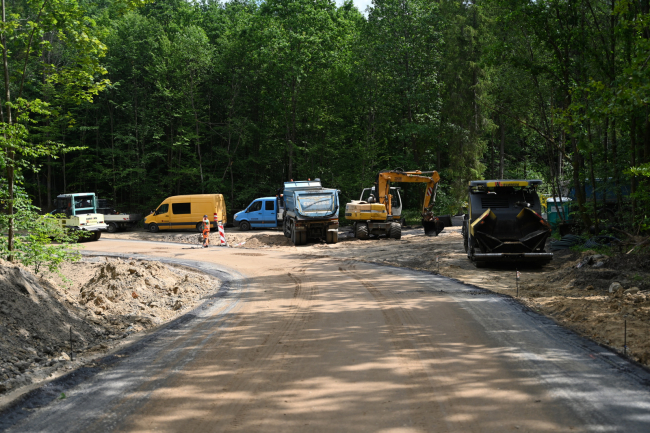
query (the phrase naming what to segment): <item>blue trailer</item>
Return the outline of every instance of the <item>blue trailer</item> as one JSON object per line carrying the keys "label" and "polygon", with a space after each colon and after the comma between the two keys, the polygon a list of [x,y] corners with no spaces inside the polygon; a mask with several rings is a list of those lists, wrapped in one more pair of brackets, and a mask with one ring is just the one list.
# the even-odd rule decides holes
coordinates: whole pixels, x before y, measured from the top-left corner
{"label": "blue trailer", "polygon": [[265,197],[256,199],[244,210],[235,214],[233,224],[244,231],[253,228],[263,228],[282,227],[285,236],[290,238],[295,245],[305,244],[310,239],[321,239],[329,243],[338,243],[338,219],[339,205],[338,190],[323,188],[319,179],[314,180],[285,182],[283,192],[276,197]]}

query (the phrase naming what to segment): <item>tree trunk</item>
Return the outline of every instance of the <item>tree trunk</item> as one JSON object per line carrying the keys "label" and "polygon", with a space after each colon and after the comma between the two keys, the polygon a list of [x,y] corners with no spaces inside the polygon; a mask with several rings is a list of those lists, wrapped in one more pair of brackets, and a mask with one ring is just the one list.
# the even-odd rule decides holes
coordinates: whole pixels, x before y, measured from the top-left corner
{"label": "tree trunk", "polygon": [[577,139],[575,138],[573,133],[571,133],[571,141],[573,153],[572,163],[573,173],[573,182],[577,200],[578,202],[580,216],[586,227],[590,227],[591,222],[585,208],[585,200],[583,187],[580,181],[580,156],[577,144]]}
{"label": "tree trunk", "polygon": [[[6,170],[8,195],[7,204],[8,223],[7,246],[9,253],[6,260],[13,261],[14,241],[14,203],[15,161],[14,163],[15,153],[9,146],[6,151]],[[4,79],[5,89],[5,99],[7,115],[6,124],[13,125],[11,106],[10,104],[11,100],[9,71],[7,51],[8,50],[4,31],[1,38],[3,58]],[[6,25],[6,11],[5,0],[2,0],[2,18],[3,26]],[[4,136],[6,143],[12,138]]]}
{"label": "tree trunk", "polygon": [[[631,118],[630,134],[631,144],[631,166],[634,167],[636,166],[636,151],[637,153],[636,144],[636,115],[632,109]],[[633,174],[630,179],[631,183],[630,187],[631,189],[632,204],[631,223],[633,227],[635,221],[636,203],[635,195],[636,189],[636,178]]]}
{"label": "tree trunk", "polygon": [[500,127],[501,131],[500,146],[500,150],[499,175],[499,179],[503,179],[504,177],[504,158],[505,136],[505,128],[502,120],[500,117]]}
{"label": "tree trunk", "polygon": [[47,199],[47,206],[48,210],[52,210],[53,208],[52,189],[52,176],[51,161],[51,157],[49,154],[47,157],[47,175],[46,179]]}

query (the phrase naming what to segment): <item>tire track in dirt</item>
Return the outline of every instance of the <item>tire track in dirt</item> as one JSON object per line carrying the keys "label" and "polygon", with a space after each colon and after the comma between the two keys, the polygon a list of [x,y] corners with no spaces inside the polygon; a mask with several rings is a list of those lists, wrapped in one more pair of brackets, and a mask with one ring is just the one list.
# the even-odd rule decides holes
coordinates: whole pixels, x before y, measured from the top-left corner
{"label": "tire track in dirt", "polygon": [[[472,427],[461,421],[451,421],[446,409],[452,406],[443,388],[447,388],[429,372],[429,368],[422,362],[421,357],[424,348],[429,349],[435,349],[434,341],[422,337],[420,333],[414,330],[413,326],[421,326],[415,318],[400,306],[401,301],[394,296],[387,296],[362,276],[357,275],[356,263],[352,261],[347,261],[345,267],[339,267],[339,271],[361,283],[375,300],[379,306],[390,335],[388,339],[394,347],[396,352],[404,361],[402,366],[406,369],[409,379],[409,392],[415,400],[419,395],[425,393],[436,396],[437,406],[430,412],[420,411],[420,420],[415,424],[420,424],[424,428],[437,424],[443,419],[449,431],[468,432],[473,431]],[[430,389],[426,391],[415,391],[424,386]],[[417,419],[417,414],[413,414],[413,418]]]}
{"label": "tire track in dirt", "polygon": [[[274,379],[281,375],[284,356],[281,352],[285,350],[285,340],[291,340],[291,336],[300,331],[309,319],[312,301],[315,294],[315,288],[309,280],[305,281],[305,267],[297,267],[283,277],[294,287],[288,308],[293,311],[288,315],[282,314],[283,321],[279,329],[269,329],[263,340],[255,347],[249,347],[241,362],[237,372],[222,386],[223,390],[231,394],[248,394],[247,399],[234,401],[220,409],[222,413],[217,419],[221,419],[228,424],[221,427],[225,430],[230,431],[241,429],[246,426],[247,414],[255,404],[257,398],[267,384],[275,383]],[[207,419],[195,427],[193,431],[207,431],[215,428],[214,420]],[[250,377],[264,376],[266,381],[257,383],[251,390]],[[248,327],[253,318],[241,322],[239,326],[243,328]],[[223,418],[223,413],[233,414],[229,422]]]}
{"label": "tire track in dirt", "polygon": [[[195,358],[199,348],[207,348],[210,341],[214,339],[215,335],[228,326],[234,326],[241,305],[239,301],[233,305],[215,310],[205,319],[175,338],[170,344],[165,344],[148,365],[149,370],[155,372],[149,375],[147,379],[114,404],[83,430],[91,433],[113,428],[121,419],[124,419],[136,409],[144,405],[154,391],[165,386],[174,380]],[[235,282],[237,298],[241,296],[243,289],[241,280]],[[214,319],[221,316],[215,323]],[[118,412],[120,420],[116,419]],[[217,336],[218,341],[221,336]]]}

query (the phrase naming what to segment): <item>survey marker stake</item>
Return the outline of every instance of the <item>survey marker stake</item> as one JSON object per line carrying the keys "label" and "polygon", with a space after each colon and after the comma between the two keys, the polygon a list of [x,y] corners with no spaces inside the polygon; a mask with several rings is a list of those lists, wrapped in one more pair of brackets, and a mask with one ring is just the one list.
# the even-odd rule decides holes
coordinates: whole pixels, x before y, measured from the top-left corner
{"label": "survey marker stake", "polygon": [[519,286],[518,284],[520,276],[520,273],[517,269],[516,272],[516,297],[518,297],[519,293]]}
{"label": "survey marker stake", "polygon": [[70,328],[70,352],[71,352],[70,356],[70,360],[73,361],[74,359],[73,343],[72,340],[72,325]]}
{"label": "survey marker stake", "polygon": [[623,330],[623,355],[627,356],[627,319],[625,319],[625,324]]}

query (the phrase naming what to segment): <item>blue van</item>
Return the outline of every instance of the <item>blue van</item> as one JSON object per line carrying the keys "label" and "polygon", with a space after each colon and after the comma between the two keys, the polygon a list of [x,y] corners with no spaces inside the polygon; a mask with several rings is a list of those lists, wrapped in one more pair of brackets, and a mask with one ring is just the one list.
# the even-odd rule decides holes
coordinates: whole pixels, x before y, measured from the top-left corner
{"label": "blue van", "polygon": [[246,209],[235,214],[234,217],[233,225],[243,231],[249,230],[252,228],[272,228],[281,226],[283,218],[283,207],[280,205],[278,197],[264,197],[253,200]]}

